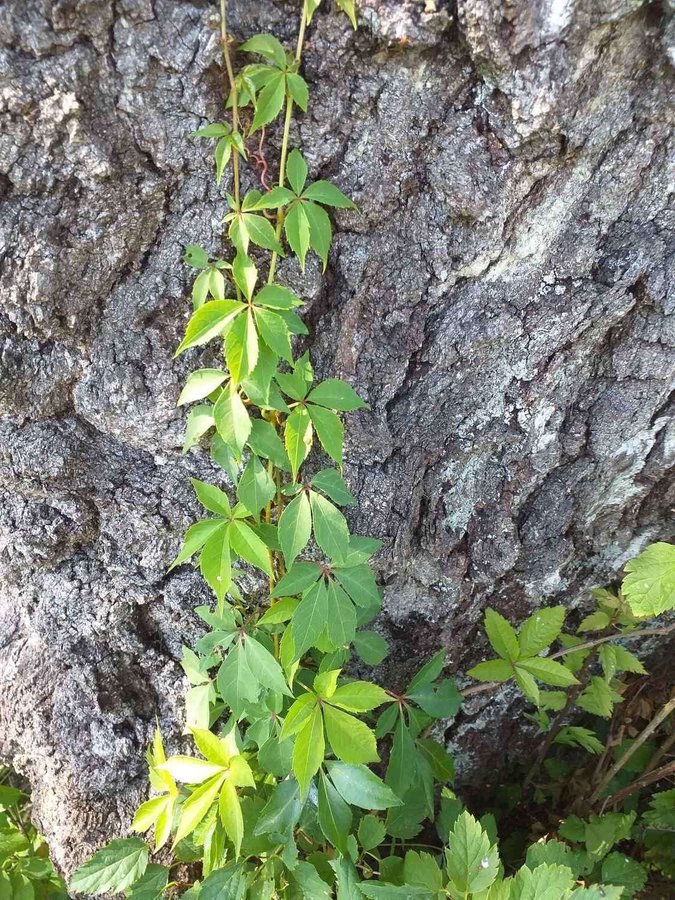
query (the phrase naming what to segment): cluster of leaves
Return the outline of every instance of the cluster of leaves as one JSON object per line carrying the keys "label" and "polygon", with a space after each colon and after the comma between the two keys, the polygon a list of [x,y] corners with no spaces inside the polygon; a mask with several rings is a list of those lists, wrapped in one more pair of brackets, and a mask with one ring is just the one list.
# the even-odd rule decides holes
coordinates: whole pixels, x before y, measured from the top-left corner
{"label": "cluster of leaves", "polygon": [[0,769],[0,897],[18,900],[55,900],[67,897],[65,884],[55,871],[49,858],[48,847],[31,822],[29,812],[30,803],[27,794],[10,783],[10,773],[8,769]]}
{"label": "cluster of leaves", "polygon": [[[444,652],[435,655],[399,694],[349,674],[353,651],[368,665],[378,665],[389,652],[385,641],[368,626],[380,610],[381,594],[368,562],[381,544],[372,538],[351,534],[343,509],[356,502],[343,478],[343,414],[366,406],[350,385],[333,377],[317,383],[308,353],[295,356],[296,338],[308,332],[296,311],[303,301],[275,278],[277,257],[294,253],[302,270],[311,251],[326,265],[333,233],[327,210],[355,207],[337,187],[322,179],[308,183],[308,167],[298,149],[288,150],[292,109],[307,109],[308,87],[300,72],[302,38],[320,0],[304,0],[298,48],[293,56],[271,35],[254,36],[240,48],[255,58],[231,81],[232,122],[207,125],[195,134],[215,141],[216,180],[232,165],[232,191],[226,195],[229,253],[214,259],[196,244],[187,248],[184,261],[197,271],[192,294],[194,308],[176,355],[221,341],[223,366],[197,369],[188,377],[178,405],[190,405],[184,450],[208,442],[220,483],[192,480],[205,516],[189,528],[172,568],[194,561],[213,592],[216,604],[196,610],[209,629],[193,649],[184,648],[183,667],[191,686],[186,697],[186,725],[194,752],[167,756],[159,731],[147,755],[153,794],[135,813],[133,831],[153,834],[154,852],[171,842],[172,866],[150,861],[150,846],[141,836],[111,842],[74,873],[70,888],[85,895],[124,890],[128,897],[146,900],[179,893],[186,898],[263,898],[460,897],[501,898],[601,896],[577,881],[583,869],[534,856],[513,876],[505,877],[495,846],[496,837],[463,811],[449,789],[455,767],[444,746],[432,737],[437,720],[451,720],[463,699],[453,680],[443,677]],[[488,610],[485,629],[498,656],[468,673],[487,682],[514,680],[537,709],[537,722],[546,730],[550,710],[562,710],[586,660],[578,638],[562,636],[563,608],[542,609],[516,630],[496,611]],[[241,189],[239,166],[246,160],[248,139],[281,116],[284,124],[278,184],[270,190]],[[638,671],[639,661],[618,645],[604,652],[602,688],[588,684],[577,702],[593,712],[619,697],[612,682],[618,671]],[[582,629],[631,628],[637,620],[622,597],[606,594],[599,609],[609,618],[582,623]],[[660,604],[653,582],[639,566],[626,596],[653,610]],[[433,855],[404,846],[436,826],[441,843]],[[563,643],[562,662],[542,655],[556,639]],[[238,585],[243,574],[257,579],[258,588],[243,595]],[[354,20],[353,0],[338,0],[338,5]],[[231,72],[228,39],[224,39],[227,68]],[[574,740],[570,727],[559,740]]]}

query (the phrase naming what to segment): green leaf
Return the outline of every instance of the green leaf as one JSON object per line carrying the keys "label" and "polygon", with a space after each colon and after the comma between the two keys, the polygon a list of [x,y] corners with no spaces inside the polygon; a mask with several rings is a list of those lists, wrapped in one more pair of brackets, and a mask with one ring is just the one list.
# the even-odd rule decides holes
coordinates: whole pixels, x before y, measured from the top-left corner
{"label": "green leaf", "polygon": [[295,659],[300,659],[310,647],[315,646],[324,629],[325,625],[330,613],[328,602],[328,595],[323,579],[311,587],[296,609],[292,619],[292,631],[295,648]]}
{"label": "green leaf", "polygon": [[312,515],[314,536],[318,545],[329,558],[338,562],[342,561],[348,550],[349,538],[349,531],[345,517],[331,502],[321,495],[313,491],[309,491],[309,495]]}
{"label": "green leaf", "polygon": [[148,863],[148,847],[141,838],[115,839],[95,853],[89,860],[76,870],[71,879],[70,886],[72,891],[89,895],[109,892],[121,892],[130,886],[143,875]]}
{"label": "green leaf", "polygon": [[288,92],[293,100],[303,112],[306,112],[309,98],[309,92],[307,83],[298,73],[289,73],[286,80]]}
{"label": "green leaf", "polygon": [[252,260],[244,252],[238,251],[233,264],[232,270],[235,281],[237,285],[246,298],[250,300],[253,294],[257,280],[258,275],[257,270]]}
{"label": "green leaf", "polygon": [[496,847],[492,846],[487,834],[473,816],[464,811],[457,819],[451,832],[447,848],[445,852],[447,871],[453,886],[460,894],[475,893],[485,890],[495,881],[499,868],[499,859]]}
{"label": "green leaf", "polygon": [[193,284],[192,291],[192,299],[194,311],[199,309],[206,301],[208,295],[211,278],[211,269],[206,269],[197,276]]}
{"label": "green leaf", "polygon": [[565,726],[554,739],[554,743],[566,746],[580,747],[596,755],[600,755],[604,749],[604,744],[599,740],[594,732],[582,726]]}
{"label": "green leaf", "polygon": [[315,695],[309,692],[301,695],[290,707],[285,717],[281,731],[280,740],[283,741],[297,733],[304,728],[317,704],[317,699]]}
{"label": "green leaf", "polygon": [[325,210],[317,204],[310,201],[303,201],[302,205],[309,224],[310,233],[309,234],[310,246],[322,261],[324,272],[327,265],[330,248],[332,240],[332,229],[329,217]]}
{"label": "green leaf", "polygon": [[386,782],[398,797],[403,797],[410,786],[416,774],[415,750],[414,741],[401,715],[396,726],[386,776]]}
{"label": "green leaf", "polygon": [[372,850],[380,845],[384,839],[386,831],[386,827],[384,822],[373,815],[367,814],[361,819],[358,829],[358,838],[362,848],[366,851]]}
{"label": "green leaf", "polygon": [[[195,789],[184,802],[180,810],[180,816],[174,839],[174,845],[191,834],[205,817],[216,800],[227,774],[225,771],[221,771]],[[226,785],[231,782],[225,781]]]}
{"label": "green leaf", "polygon": [[634,615],[640,617],[653,617],[675,608],[675,544],[657,542],[650,546],[624,567],[628,574],[623,580],[622,591]]}
{"label": "green leaf", "polygon": [[301,305],[302,301],[294,294],[286,288],[276,284],[267,284],[258,292],[255,298],[255,302],[260,305],[274,309],[281,310],[290,310],[297,306]]}
{"label": "green leaf", "polygon": [[255,317],[261,335],[266,344],[279,356],[289,362],[292,362],[292,352],[288,328],[283,318],[271,310],[261,307],[255,307]]}
{"label": "green leaf", "polygon": [[287,685],[280,665],[274,657],[262,644],[250,637],[246,637],[244,644],[246,661],[260,683],[265,687],[271,690],[288,696],[292,696]]}
{"label": "green leaf", "polygon": [[192,478],[191,483],[199,501],[204,508],[221,516],[229,517],[231,513],[231,509],[228,496],[221,489],[214,485]]}
{"label": "green leaf", "polygon": [[262,419],[253,419],[251,425],[251,429],[248,439],[248,443],[254,453],[270,460],[276,467],[290,472],[290,464],[283,444],[276,430],[272,424]]}
{"label": "green leaf", "polygon": [[616,670],[620,672],[626,672],[645,675],[648,674],[641,661],[632,653],[620,645],[616,645],[611,648],[614,650]]}
{"label": "green leaf", "polygon": [[311,514],[310,503],[306,493],[302,490],[283,511],[279,520],[279,541],[285,558],[286,566],[290,568],[298,554],[307,546],[311,535]]}
{"label": "green leaf", "polygon": [[433,773],[434,779],[441,783],[453,781],[455,772],[454,760],[443,746],[433,739],[417,739],[417,746],[422,754],[428,761]]}
{"label": "green leaf", "polygon": [[303,806],[299,784],[296,780],[291,778],[277,784],[269,800],[261,812],[255,827],[254,834],[259,835],[271,833],[281,835],[290,835],[300,818]]}
{"label": "green leaf", "polygon": [[507,660],[499,658],[486,661],[479,664],[468,670],[467,674],[472,677],[480,681],[494,681],[501,682],[509,680],[514,674],[514,670],[512,664]]}
{"label": "green leaf", "polygon": [[357,27],[356,9],[355,6],[355,0],[337,0],[337,5],[348,17],[355,31]]}
{"label": "green leaf", "polygon": [[283,106],[286,93],[286,82],[284,73],[280,72],[269,79],[259,94],[254,117],[250,130],[251,134],[273,121],[279,114]]}
{"label": "green leaf", "polygon": [[198,245],[187,245],[183,255],[183,261],[188,265],[194,268],[202,269],[207,267],[209,263],[208,255],[204,249]]}
{"label": "green leaf", "polygon": [[323,710],[327,736],[333,751],[337,757],[347,763],[358,764],[379,761],[374,734],[363,722],[353,716],[325,704]]}
{"label": "green leaf", "polygon": [[190,374],[177,402],[177,406],[181,406],[205,398],[220,386],[227,378],[227,373],[218,369],[207,368],[198,370]]}
{"label": "green leaf", "polygon": [[355,636],[357,624],[357,616],[353,603],[339,585],[331,580],[327,583],[328,603],[330,614],[326,623],[326,636],[332,647],[338,650],[351,643]]}
{"label": "green leaf", "polygon": [[255,367],[258,357],[259,348],[257,331],[251,310],[247,310],[244,314],[237,317],[226,335],[225,346],[225,352],[227,365],[234,382],[239,383],[249,375]]}
{"label": "green leaf", "polygon": [[606,718],[610,718],[613,711],[614,704],[622,701],[622,696],[612,690],[604,678],[597,676],[593,676],[586,688],[576,701],[578,706],[590,713]]}
{"label": "green leaf", "polygon": [[539,688],[533,676],[525,670],[520,668],[516,668],[513,673],[517,684],[525,697],[537,706],[539,706],[540,700],[540,693]]}
{"label": "green leaf", "polygon": [[513,661],[517,659],[520,654],[520,649],[517,636],[514,629],[506,619],[493,609],[487,608],[485,612],[485,629],[492,647],[500,657]]}
{"label": "green leaf", "polygon": [[214,592],[218,600],[222,602],[232,582],[231,573],[230,540],[230,528],[228,524],[224,523],[221,529],[217,530],[207,541],[204,546],[200,558],[200,569],[205,579]]}
{"label": "green leaf", "polygon": [[318,384],[310,393],[307,399],[314,403],[327,408],[344,411],[356,410],[367,406],[356,393],[350,385],[343,381],[333,378],[329,378]]}
{"label": "green leaf", "polygon": [[317,704],[313,709],[307,721],[297,735],[293,752],[293,770],[299,783],[302,795],[306,796],[312,779],[323,762],[325,751],[325,742],[321,710]]}
{"label": "green leaf", "polygon": [[194,407],[190,412],[187,420],[184,444],[182,450],[183,453],[187,453],[201,438],[210,428],[214,427],[213,407],[201,404]]}
{"label": "green leaf", "polygon": [[574,885],[574,878],[572,872],[567,866],[559,865],[541,864],[531,871],[528,866],[523,866],[516,874],[512,883],[511,896],[527,900],[558,900],[569,896],[569,892]]}
{"label": "green leaf", "polygon": [[319,180],[309,185],[304,191],[302,195],[304,199],[308,199],[329,206],[339,208],[356,208],[356,205],[339,190],[336,186],[329,182],[324,180]]}
{"label": "green leaf", "polygon": [[307,410],[318,435],[320,443],[325,451],[338,465],[342,466],[344,433],[344,427],[338,416],[330,410],[314,405],[308,405]]}
{"label": "green leaf", "polygon": [[312,424],[306,407],[297,406],[286,421],[284,436],[285,446],[291,466],[293,477],[295,478],[302,464],[306,458],[312,446]]}
{"label": "green leaf", "polygon": [[462,703],[462,696],[458,690],[453,679],[445,679],[435,688],[430,685],[422,685],[406,695],[418,704],[423,711],[435,718],[451,718],[455,716]]}
{"label": "green leaf", "polygon": [[248,665],[244,648],[241,641],[237,641],[222,664],[217,675],[217,685],[218,691],[224,701],[232,710],[236,716],[242,715],[247,703],[256,703],[260,692],[260,688],[258,680]]}
{"label": "green leaf", "polygon": [[354,646],[357,653],[361,660],[370,666],[377,666],[384,660],[389,653],[389,647],[387,642],[381,635],[373,631],[365,630],[357,633],[354,639]]}
{"label": "green leaf", "polygon": [[274,252],[283,257],[286,255],[283,248],[277,239],[275,231],[272,225],[266,217],[249,213],[241,215],[241,227],[245,228],[249,238],[255,245]]}
{"label": "green leaf", "polygon": [[306,562],[296,562],[293,566],[279,581],[270,596],[273,597],[281,597],[287,594],[292,595],[300,594],[317,582],[321,575],[321,570],[317,564]]}
{"label": "green leaf", "polygon": [[540,681],[546,684],[561,687],[568,687],[579,683],[574,676],[565,666],[553,660],[539,657],[519,660],[516,665],[516,670],[523,669],[531,674]]}
{"label": "green leaf", "polygon": [[184,338],[173,356],[178,356],[187,349],[204,344],[223,333],[230,322],[245,306],[236,300],[213,300],[205,304],[195,311],[188,323]]}
{"label": "green leaf", "polygon": [[325,493],[331,500],[340,505],[355,505],[357,501],[353,495],[349,490],[344,480],[335,469],[323,469],[313,476],[311,483],[312,487]]}
{"label": "green leaf", "polygon": [[258,34],[247,40],[240,48],[244,51],[261,55],[270,61],[280,69],[285,69],[287,64],[286,52],[277,38],[270,34]]}
{"label": "green leaf", "polygon": [[443,649],[434,654],[421,668],[412,679],[408,687],[408,691],[413,691],[416,687],[427,684],[430,684],[437,679],[443,669],[445,662],[446,651]]}
{"label": "green leaf", "polygon": [[394,698],[378,685],[364,681],[353,681],[338,687],[330,699],[330,703],[352,712],[362,712],[372,710],[385,703],[392,702]]}
{"label": "green leaf", "polygon": [[347,840],[352,824],[352,814],[350,808],[324,774],[320,772],[318,787],[318,814],[320,827],[327,840],[343,855],[348,855]]}
{"label": "green leaf", "polygon": [[326,767],[332,782],[344,800],[348,803],[369,810],[375,809],[380,810],[402,806],[402,802],[391,789],[365,765],[354,765],[338,761],[326,761]]}
{"label": "green leaf", "polygon": [[265,544],[252,530],[248,525],[241,521],[234,521],[231,526],[230,536],[232,549],[241,557],[267,574],[272,576],[272,570],[269,551]]}
{"label": "green leaf", "polygon": [[590,631],[600,631],[605,629],[609,624],[611,620],[609,614],[600,610],[598,610],[593,613],[585,617],[579,625],[578,632],[582,633]]}
{"label": "green leaf", "polygon": [[222,773],[224,767],[220,764],[215,764],[199,758],[190,756],[174,756],[155,767],[161,771],[168,773],[174,780],[189,784],[202,784],[212,779]]}
{"label": "green leaf", "polygon": [[305,161],[299,150],[295,149],[289,153],[287,164],[287,175],[289,183],[297,195],[301,194],[306,181],[308,169]]}
{"label": "green leaf", "polygon": [[213,409],[213,415],[218,433],[227,446],[239,457],[251,431],[251,420],[244,404],[240,397],[235,384],[231,381],[229,385],[221,394]]}
{"label": "green leaf", "polygon": [[223,520],[214,518],[200,521],[189,527],[185,535],[183,544],[181,550],[168,569],[170,571],[187,560],[201,549],[214,532],[223,526]]}
{"label": "green leaf", "polygon": [[231,157],[232,151],[232,147],[231,140],[226,137],[222,137],[218,142],[215,149],[216,175],[216,182],[219,186],[225,169]]}
{"label": "green leaf", "polygon": [[284,229],[289,245],[298,258],[302,272],[304,271],[306,255],[309,248],[310,234],[309,222],[302,203],[297,200],[289,209],[287,214],[284,219]]}
{"label": "green leaf", "polygon": [[[285,187],[278,185],[267,192],[263,194],[252,204],[247,208],[256,210],[275,209],[285,206],[295,198],[295,194]],[[275,285],[268,285],[265,287],[278,287]],[[263,299],[261,302],[265,305]],[[283,308],[292,308],[289,306]]]}
{"label": "green leaf", "polygon": [[167,887],[170,871],[167,866],[152,863],[148,865],[142,877],[138,880],[134,882],[132,887],[127,895],[128,900],[161,900]]}
{"label": "green leaf", "polygon": [[220,820],[235,849],[235,860],[239,857],[244,831],[244,822],[240,802],[236,789],[232,780],[227,778],[222,784],[220,791],[218,810]]}
{"label": "green leaf", "polygon": [[619,852],[612,852],[603,860],[601,876],[602,881],[615,885],[619,885],[625,887],[624,896],[630,897],[644,889],[648,879],[648,872],[641,864]]}
{"label": "green leaf", "polygon": [[237,489],[237,496],[246,508],[253,516],[257,517],[261,509],[274,498],[276,491],[274,482],[256,455],[251,455],[241,476]]}
{"label": "green leaf", "polygon": [[526,620],[521,627],[518,637],[521,655],[525,657],[533,657],[551,645],[561,632],[565,614],[565,608],[561,606],[540,609]]}

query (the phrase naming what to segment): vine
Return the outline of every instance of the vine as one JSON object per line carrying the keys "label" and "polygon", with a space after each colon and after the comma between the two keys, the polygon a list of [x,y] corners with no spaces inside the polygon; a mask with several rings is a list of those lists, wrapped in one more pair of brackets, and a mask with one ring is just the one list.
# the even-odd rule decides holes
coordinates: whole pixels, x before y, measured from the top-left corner
{"label": "vine", "polygon": [[[620,700],[613,680],[618,672],[643,672],[640,661],[615,640],[636,635],[641,615],[658,615],[671,601],[635,611],[624,594],[598,593],[598,609],[573,636],[562,634],[564,608],[541,609],[516,630],[494,610],[486,611],[486,632],[497,655],[469,672],[480,683],[461,690],[444,674],[445,652],[437,653],[400,693],[349,675],[352,653],[373,667],[387,656],[387,643],[368,626],[380,611],[381,595],[369,562],[381,541],[350,533],[343,509],[357,503],[343,477],[344,414],[367,406],[348,383],[332,377],[317,383],[309,354],[294,355],[294,338],[309,333],[296,311],[303,301],[277,278],[277,262],[290,252],[303,270],[311,252],[327,267],[332,236],[329,209],[355,209],[355,204],[328,180],[309,180],[308,164],[290,139],[294,111],[307,112],[309,88],[301,73],[303,42],[320,0],[304,0],[293,53],[269,33],[250,37],[239,49],[253,60],[235,73],[225,0],[220,0],[220,32],[231,120],[205,125],[194,136],[214,140],[217,183],[231,167],[231,192],[226,193],[228,258],[211,258],[201,246],[188,245],[183,259],[197,272],[192,291],[193,311],[176,355],[221,340],[225,366],[198,369],[189,375],[177,403],[190,406],[184,450],[209,440],[211,456],[223,472],[221,484],[191,481],[206,516],[189,528],[171,569],[195,560],[216,601],[195,611],[210,629],[192,650],[185,649],[183,667],[191,685],[186,698],[186,723],[198,754],[167,756],[158,730],[147,755],[153,796],[137,810],[132,827],[137,834],[152,831],[157,854],[171,841],[171,865],[149,861],[149,847],[140,836],[110,842],[73,875],[71,889],[88,894],[125,890],[130,897],[332,897],[535,897],[538,884],[558,884],[552,898],[579,894],[597,880],[593,858],[586,869],[562,865],[549,854],[530,857],[513,878],[504,877],[493,833],[464,810],[450,789],[455,767],[444,745],[433,737],[436,721],[452,719],[466,696],[512,680],[537,710],[531,717],[545,737],[530,777],[536,784],[542,761],[554,743],[597,752],[598,740],[590,730],[566,722],[573,705],[602,717]],[[263,191],[248,186],[244,176],[250,158],[263,161],[262,185],[268,184],[262,132],[280,119],[282,126],[276,185]],[[236,582],[250,566],[266,579],[258,594],[243,595]],[[622,760],[602,773],[588,810],[615,785]],[[338,0],[355,26],[354,0]],[[666,721],[670,708],[655,719],[654,731]],[[557,640],[563,649],[542,657]]]}

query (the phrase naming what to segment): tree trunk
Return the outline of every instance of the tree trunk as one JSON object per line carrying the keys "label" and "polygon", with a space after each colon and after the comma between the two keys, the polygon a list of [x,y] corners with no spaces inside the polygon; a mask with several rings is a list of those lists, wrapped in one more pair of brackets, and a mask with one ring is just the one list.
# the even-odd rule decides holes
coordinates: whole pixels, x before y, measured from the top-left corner
{"label": "tree trunk", "polygon": [[[293,128],[314,176],[331,178],[358,203],[361,211],[337,213],[335,245],[324,277],[314,260],[302,276],[293,262],[280,267],[280,277],[309,300],[310,347],[319,375],[347,377],[371,406],[347,420],[347,477],[361,504],[351,524],[386,541],[377,565],[386,591],[381,627],[394,641],[388,677],[402,680],[419,660],[446,645],[452,672],[480,660],[486,647],[476,638],[483,608],[491,604],[516,622],[543,603],[582,604],[589,585],[606,582],[649,541],[666,538],[673,442],[668,400],[673,371],[673,219],[668,210],[668,162],[672,163],[668,3],[610,0],[361,0],[358,33],[324,0],[311,27],[304,71],[311,87],[310,110]],[[175,406],[181,383],[200,353],[171,359],[189,312],[190,272],[179,260],[186,242],[219,251],[226,203],[213,181],[210,143],[189,139],[194,128],[223,116],[224,85],[218,43],[216,5],[205,0],[5,0],[0,5],[3,124],[0,140],[1,181],[0,442],[0,755],[33,781],[36,819],[65,869],[126,827],[147,789],[143,752],[157,718],[174,746],[181,735],[185,683],[177,660],[200,632],[192,608],[210,595],[190,567],[165,574],[185,527],[198,514],[187,476],[218,477],[204,452],[180,453],[185,414]],[[516,727],[503,702],[483,700],[484,715],[456,731],[464,774],[495,763]],[[231,28],[240,37],[268,30],[291,44],[300,2],[230,0]],[[274,172],[279,134],[267,132],[262,149]]]}

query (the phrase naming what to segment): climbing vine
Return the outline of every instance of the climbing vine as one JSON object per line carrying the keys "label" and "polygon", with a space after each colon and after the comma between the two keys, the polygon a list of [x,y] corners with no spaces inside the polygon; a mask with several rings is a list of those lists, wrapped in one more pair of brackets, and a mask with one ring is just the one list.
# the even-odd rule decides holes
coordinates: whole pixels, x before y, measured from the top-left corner
{"label": "climbing vine", "polygon": [[[351,533],[343,509],[357,504],[343,475],[344,414],[367,407],[351,386],[335,377],[317,381],[308,352],[296,355],[296,340],[309,332],[297,312],[303,302],[277,275],[277,262],[291,254],[303,270],[311,253],[328,266],[334,210],[357,208],[334,183],[312,178],[301,150],[290,143],[293,115],[307,111],[310,90],[301,72],[305,37],[320,0],[306,0],[299,11],[298,40],[291,52],[269,33],[251,37],[237,49],[248,61],[236,72],[225,0],[221,0],[221,40],[228,85],[227,120],[206,125],[194,137],[213,141],[217,184],[230,172],[225,253],[214,257],[198,245],[187,246],[184,261],[195,270],[191,315],[176,356],[219,341],[222,364],[192,371],[179,397],[179,406],[189,406],[184,451],[206,443],[222,474],[217,483],[191,482],[205,515],[188,529],[171,569],[194,561],[213,593],[215,603],[195,610],[209,630],[182,658],[187,679],[186,725],[195,747],[189,755],[167,755],[158,730],[147,754],[152,795],[135,813],[132,831],[153,834],[152,850],[140,836],[110,842],[73,875],[71,890],[87,894],[124,890],[130,897],[270,898],[453,897],[499,898],[623,896],[602,864],[611,848],[635,822],[595,817],[608,832],[604,854],[587,842],[588,822],[568,828],[569,845],[556,839],[534,847],[512,877],[498,855],[494,824],[471,817],[451,790],[455,767],[435,723],[455,717],[465,697],[512,680],[536,710],[530,716],[543,738],[527,782],[541,792],[540,769],[553,744],[601,754],[604,745],[592,729],[568,723],[572,707],[606,718],[620,700],[617,675],[644,672],[641,661],[623,645],[634,637],[669,627],[640,628],[640,619],[672,608],[673,547],[661,543],[636,560],[621,593],[598,592],[598,608],[573,635],[563,634],[564,608],[541,609],[516,631],[498,612],[488,609],[484,626],[496,656],[470,671],[476,683],[461,690],[444,672],[444,651],[433,656],[400,692],[351,676],[353,654],[371,668],[389,653],[385,639],[368,627],[380,610],[381,594],[369,562],[381,542]],[[619,760],[603,769],[586,811],[593,816],[623,768]],[[281,143],[274,185],[262,134],[280,119]],[[260,589],[241,592],[239,577],[256,570]],[[356,26],[354,0],[337,0],[337,5]],[[253,187],[252,158],[260,166],[262,190]],[[601,879],[604,893],[591,892]]]}

